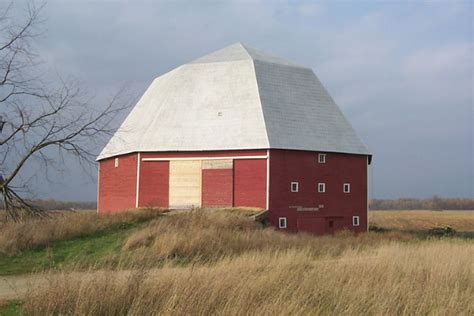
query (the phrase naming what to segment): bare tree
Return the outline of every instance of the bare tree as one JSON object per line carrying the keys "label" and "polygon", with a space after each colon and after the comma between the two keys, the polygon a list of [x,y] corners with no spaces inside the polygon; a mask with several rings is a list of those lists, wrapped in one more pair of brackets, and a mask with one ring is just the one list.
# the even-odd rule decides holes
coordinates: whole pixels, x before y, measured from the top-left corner
{"label": "bare tree", "polygon": [[19,178],[26,165],[34,161],[41,164],[44,172],[51,164],[67,155],[73,155],[82,163],[94,163],[96,144],[115,130],[113,125],[116,115],[127,107],[118,94],[111,98],[110,102],[101,106],[93,104],[93,99],[87,99],[74,82],[58,79],[53,85],[51,82],[45,83],[39,69],[38,57],[34,53],[32,45],[39,35],[38,28],[42,6],[38,7],[31,3],[26,6],[25,17],[22,22],[12,16],[13,2],[0,9],[0,190],[7,218],[17,221],[27,215],[45,216],[46,213],[32,205],[20,195],[22,189],[28,185]]}

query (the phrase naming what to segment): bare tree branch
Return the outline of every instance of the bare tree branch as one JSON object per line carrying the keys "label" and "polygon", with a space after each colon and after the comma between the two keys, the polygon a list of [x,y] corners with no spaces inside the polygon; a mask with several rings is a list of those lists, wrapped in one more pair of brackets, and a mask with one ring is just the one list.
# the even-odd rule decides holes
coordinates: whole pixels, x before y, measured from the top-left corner
{"label": "bare tree branch", "polygon": [[39,33],[36,29],[40,21],[39,16],[44,4],[37,8],[32,2],[28,5],[26,17],[22,24],[10,18],[13,2],[0,11],[0,80],[0,191],[7,217],[15,221],[29,215],[44,216],[43,211],[36,208],[19,195],[15,188],[18,182],[23,186],[19,176],[28,164],[36,160],[42,164],[45,171],[58,160],[50,156],[48,148],[55,148],[59,157],[63,159],[64,155],[73,155],[82,163],[95,163],[95,142],[112,134],[116,128],[114,124],[116,116],[129,106],[122,101],[123,93],[119,93],[113,96],[108,104],[104,106],[94,104],[93,99],[86,99],[75,82],[58,77],[56,88],[43,84],[34,71],[38,65],[33,60],[34,52],[30,45]]}

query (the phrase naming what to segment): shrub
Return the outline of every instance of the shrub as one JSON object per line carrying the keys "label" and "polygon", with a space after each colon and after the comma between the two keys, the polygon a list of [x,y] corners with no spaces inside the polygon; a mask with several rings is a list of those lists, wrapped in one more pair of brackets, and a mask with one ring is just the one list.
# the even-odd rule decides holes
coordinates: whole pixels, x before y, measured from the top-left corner
{"label": "shrub", "polygon": [[444,227],[436,227],[429,230],[428,232],[431,236],[444,237],[451,237],[455,235],[456,234],[456,230],[448,226]]}

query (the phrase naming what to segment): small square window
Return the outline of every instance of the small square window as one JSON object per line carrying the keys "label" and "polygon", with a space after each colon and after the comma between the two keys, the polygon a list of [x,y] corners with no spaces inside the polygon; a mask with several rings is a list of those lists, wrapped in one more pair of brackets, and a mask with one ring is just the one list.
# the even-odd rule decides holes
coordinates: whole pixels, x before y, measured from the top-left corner
{"label": "small square window", "polygon": [[326,161],[326,154],[319,153],[318,156],[318,163],[325,163]]}
{"label": "small square window", "polygon": [[353,226],[359,226],[359,216],[353,216],[352,218],[352,222]]}
{"label": "small square window", "polygon": [[291,182],[291,192],[298,192],[299,190],[299,183],[297,182]]}
{"label": "small square window", "polygon": [[350,184],[348,183],[344,183],[343,186],[343,192],[346,193],[350,193]]}
{"label": "small square window", "polygon": [[114,162],[114,166],[117,167],[119,166],[119,158],[115,158]]}
{"label": "small square window", "polygon": [[320,193],[324,193],[325,191],[325,183],[318,183],[318,192]]}
{"label": "small square window", "polygon": [[287,221],[286,217],[280,217],[279,220],[279,228],[282,229],[287,228]]}

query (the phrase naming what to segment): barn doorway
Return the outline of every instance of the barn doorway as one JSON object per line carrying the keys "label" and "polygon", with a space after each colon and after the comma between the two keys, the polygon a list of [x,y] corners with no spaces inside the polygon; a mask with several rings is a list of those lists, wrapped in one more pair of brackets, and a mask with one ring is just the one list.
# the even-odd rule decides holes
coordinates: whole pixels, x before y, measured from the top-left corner
{"label": "barn doorway", "polygon": [[202,207],[206,208],[229,207],[233,206],[233,159],[218,159],[216,160],[202,160]]}
{"label": "barn doorway", "polygon": [[326,233],[331,234],[335,232],[340,229],[341,229],[341,218],[339,217],[328,217],[326,218],[325,219],[326,223],[325,230]]}
{"label": "barn doorway", "polygon": [[334,233],[335,229],[335,219],[333,218],[327,218],[326,221],[326,232],[329,233]]}
{"label": "barn doorway", "polygon": [[170,160],[169,185],[169,207],[173,209],[181,209],[186,208],[201,207],[201,160]]}

